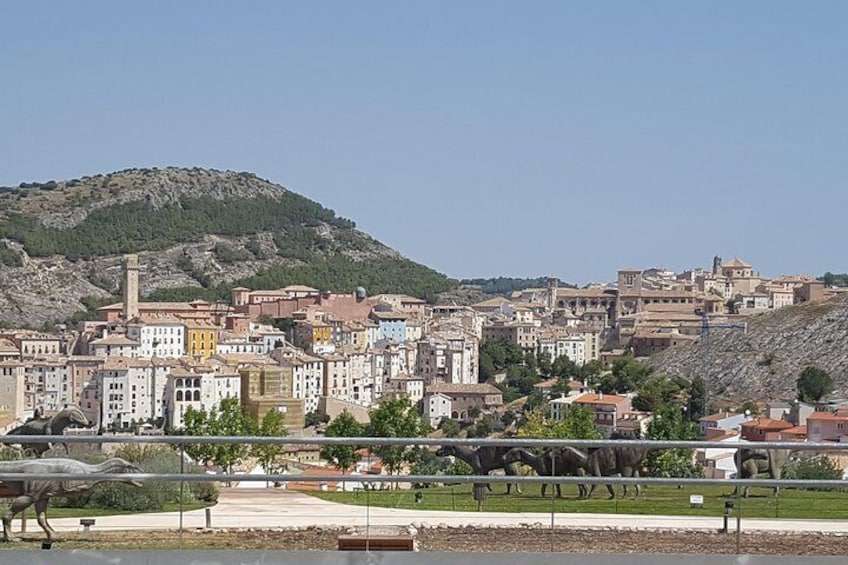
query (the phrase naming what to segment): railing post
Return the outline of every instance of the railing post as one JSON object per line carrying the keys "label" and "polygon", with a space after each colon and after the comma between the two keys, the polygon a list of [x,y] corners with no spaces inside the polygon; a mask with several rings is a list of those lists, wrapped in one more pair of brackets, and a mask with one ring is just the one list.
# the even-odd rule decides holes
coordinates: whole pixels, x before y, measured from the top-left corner
{"label": "railing post", "polygon": [[743,489],[737,489],[736,492],[736,553],[737,555],[741,554],[741,524],[742,506],[741,502],[739,498],[739,491]]}
{"label": "railing post", "polygon": [[[181,479],[180,484],[179,516],[179,549],[183,550],[183,525],[184,515],[183,517],[184,509],[184,489],[185,483]],[[180,444],[180,474],[183,475],[185,470],[185,448],[184,444]]]}
{"label": "railing post", "polygon": [[[560,483],[551,484],[551,515],[550,538],[550,551],[554,552],[555,517],[555,498],[561,487]],[[551,449],[550,452],[552,465],[551,472],[552,478],[556,477],[555,449]]]}

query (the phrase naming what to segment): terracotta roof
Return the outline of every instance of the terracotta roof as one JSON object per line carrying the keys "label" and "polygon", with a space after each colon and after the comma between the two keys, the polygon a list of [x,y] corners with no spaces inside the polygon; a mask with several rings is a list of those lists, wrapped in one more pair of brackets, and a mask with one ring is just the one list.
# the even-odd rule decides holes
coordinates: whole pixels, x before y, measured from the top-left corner
{"label": "terracotta roof", "polygon": [[289,285],[280,290],[282,291],[293,292],[319,292],[318,289],[311,287],[303,285]]}
{"label": "terracotta roof", "polygon": [[724,412],[720,412],[699,418],[699,422],[717,422],[722,420],[740,415],[741,414],[736,413]]}
{"label": "terracotta roof", "polygon": [[782,420],[778,420],[762,417],[764,418],[759,418],[742,423],[741,426],[747,428],[756,428],[754,427],[778,430],[784,430],[793,427],[792,424]]}
{"label": "terracotta roof", "polygon": [[629,403],[629,399],[625,397],[612,394],[606,394],[586,393],[573,400],[573,403],[582,404],[613,404],[620,405]]}
{"label": "terracotta roof", "polygon": [[432,394],[441,393],[446,395],[457,394],[502,394],[501,390],[492,385],[487,383],[473,384],[458,384],[438,383],[427,387],[427,392]]}
{"label": "terracotta roof", "polygon": [[737,257],[733,257],[733,258],[726,262],[721,265],[722,268],[726,267],[729,268],[750,268],[751,265],[743,261]]}
{"label": "terracotta roof", "polygon": [[90,342],[90,345],[109,345],[132,346],[137,346],[139,345],[138,341],[129,338],[122,334],[113,334],[103,338],[101,338]]}
{"label": "terracotta roof", "polygon": [[471,308],[484,307],[499,307],[510,302],[504,297],[499,296],[476,303],[470,306]]}
{"label": "terracotta roof", "polygon": [[405,320],[409,318],[408,314],[400,312],[388,311],[381,311],[373,310],[370,315],[378,319],[397,320]]}
{"label": "terracotta roof", "polygon": [[828,421],[826,420],[834,421],[839,420],[843,421],[848,420],[848,417],[844,416],[840,416],[836,414],[829,412],[820,412],[816,411],[818,412],[814,412],[807,417],[807,421],[813,420],[816,421]]}

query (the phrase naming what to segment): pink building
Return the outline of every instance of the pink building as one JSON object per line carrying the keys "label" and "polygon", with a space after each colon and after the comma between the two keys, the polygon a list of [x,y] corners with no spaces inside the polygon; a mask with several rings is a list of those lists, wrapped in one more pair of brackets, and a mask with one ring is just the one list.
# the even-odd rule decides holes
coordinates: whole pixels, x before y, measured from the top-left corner
{"label": "pink building", "polygon": [[826,412],[815,412],[809,415],[807,419],[807,437],[810,442],[832,441],[838,442],[846,440],[848,428],[848,415],[843,410],[836,413]]}

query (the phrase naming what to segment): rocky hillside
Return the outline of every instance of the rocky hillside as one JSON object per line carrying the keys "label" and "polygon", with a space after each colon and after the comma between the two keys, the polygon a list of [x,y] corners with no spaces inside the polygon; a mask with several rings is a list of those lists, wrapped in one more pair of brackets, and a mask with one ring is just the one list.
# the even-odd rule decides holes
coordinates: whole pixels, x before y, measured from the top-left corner
{"label": "rocky hillside", "polygon": [[801,370],[808,365],[814,365],[829,372],[833,378],[839,394],[848,394],[848,295],[824,302],[794,306],[754,316],[749,319],[746,335],[735,329],[712,329],[705,351],[702,344],[673,348],[649,358],[649,363],[669,375],[689,378],[707,370],[715,397],[735,401],[787,398],[794,398],[796,391],[796,380]]}
{"label": "rocky hillside", "polygon": [[457,282],[412,261],[355,228],[355,224],[319,204],[251,173],[197,169],[132,169],[65,181],[25,182],[16,187],[0,187],[0,323],[35,327],[63,320],[114,299],[120,288],[122,254],[139,253],[142,266],[140,281],[142,294],[152,299],[226,299],[232,286],[242,285],[254,288],[275,288],[296,282],[336,290],[351,290],[361,285],[369,292],[403,292],[427,298],[455,287]]}

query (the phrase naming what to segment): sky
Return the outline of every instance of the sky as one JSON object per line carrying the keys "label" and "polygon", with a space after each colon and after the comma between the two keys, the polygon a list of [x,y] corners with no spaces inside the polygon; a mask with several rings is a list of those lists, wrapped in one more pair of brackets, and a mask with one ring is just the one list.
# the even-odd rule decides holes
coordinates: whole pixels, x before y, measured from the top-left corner
{"label": "sky", "polygon": [[134,167],[195,166],[253,172],[324,204],[404,255],[454,277],[554,275],[573,283],[612,280],[620,267],[708,267],[714,255],[742,257],[763,274],[848,272],[848,256],[841,250],[848,199],[848,71],[848,2],[713,1],[573,2],[436,1],[418,2],[156,1],[1,1],[0,36],[0,185],[64,179]]}

